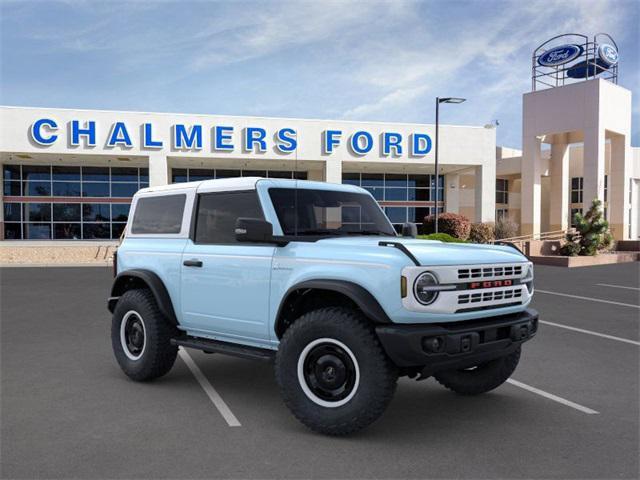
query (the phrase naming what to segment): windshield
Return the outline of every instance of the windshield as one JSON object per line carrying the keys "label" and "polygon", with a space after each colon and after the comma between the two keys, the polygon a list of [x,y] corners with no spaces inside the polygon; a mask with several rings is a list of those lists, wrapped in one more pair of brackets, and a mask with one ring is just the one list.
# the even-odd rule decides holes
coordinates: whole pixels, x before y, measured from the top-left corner
{"label": "windshield", "polygon": [[364,235],[373,235],[396,236],[396,232],[373,198],[367,194],[341,191],[282,188],[271,188],[269,194],[284,235],[305,236]]}

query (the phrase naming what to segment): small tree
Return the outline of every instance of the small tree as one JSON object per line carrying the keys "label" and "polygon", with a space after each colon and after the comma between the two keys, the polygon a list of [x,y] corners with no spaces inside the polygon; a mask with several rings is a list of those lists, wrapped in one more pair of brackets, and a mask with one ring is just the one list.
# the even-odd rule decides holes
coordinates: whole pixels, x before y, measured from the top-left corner
{"label": "small tree", "polygon": [[495,235],[496,239],[500,239],[511,238],[517,236],[518,234],[519,227],[517,223],[509,218],[503,217],[497,220],[495,224]]}
{"label": "small tree", "polygon": [[471,228],[469,236],[469,242],[474,243],[487,244],[492,243],[495,239],[495,226],[493,222],[489,222],[485,223],[475,223],[471,224]]}
{"label": "small tree", "polygon": [[576,213],[574,216],[574,222],[576,225],[576,233],[568,233],[566,237],[566,244],[562,247],[561,252],[564,255],[573,256],[577,255],[586,256],[592,256],[597,255],[599,251],[605,250],[611,247],[613,243],[613,238],[609,231],[609,224],[604,218],[601,206],[602,204],[600,200],[594,199],[590,208],[586,214]]}

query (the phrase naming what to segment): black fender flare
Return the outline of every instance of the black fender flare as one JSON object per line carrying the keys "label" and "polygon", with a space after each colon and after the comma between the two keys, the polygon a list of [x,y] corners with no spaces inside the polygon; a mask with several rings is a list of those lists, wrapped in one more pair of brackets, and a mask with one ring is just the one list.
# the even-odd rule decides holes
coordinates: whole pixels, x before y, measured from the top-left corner
{"label": "black fender flare", "polygon": [[360,285],[349,281],[328,279],[317,279],[298,283],[289,288],[280,303],[277,314],[274,328],[277,336],[279,329],[279,324],[283,312],[283,308],[286,304],[291,294],[296,291],[303,290],[327,290],[339,293],[344,295],[353,301],[360,310],[372,321],[377,324],[388,324],[392,322],[375,297],[366,289]]}
{"label": "black fender flare", "polygon": [[112,314],[115,309],[116,305],[121,295],[128,289],[127,286],[133,279],[136,283],[143,283],[153,294],[160,310],[170,323],[177,326],[178,323],[170,296],[163,282],[159,276],[151,271],[143,269],[131,269],[119,273],[115,279],[111,291],[111,295],[108,300],[108,309]]}

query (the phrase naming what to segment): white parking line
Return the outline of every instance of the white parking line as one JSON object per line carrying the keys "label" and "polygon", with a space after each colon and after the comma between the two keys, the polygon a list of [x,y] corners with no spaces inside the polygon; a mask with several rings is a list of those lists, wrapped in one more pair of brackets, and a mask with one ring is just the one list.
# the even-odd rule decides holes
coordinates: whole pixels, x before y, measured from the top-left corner
{"label": "white parking line", "polygon": [[597,302],[622,306],[640,309],[640,305],[630,304],[601,299],[580,296],[567,294],[536,289],[535,292],[566,297]]}
{"label": "white parking line", "polygon": [[595,285],[598,286],[602,286],[614,288],[627,289],[631,290],[640,291],[640,288],[634,287],[625,286],[609,284],[599,283]]}
{"label": "white parking line", "polygon": [[583,329],[560,324],[542,320],[539,320],[539,324],[540,323],[578,332],[592,335],[608,339],[640,346],[640,342],[632,340],[614,336]]}
{"label": "white parking line", "polygon": [[227,405],[202,372],[185,349],[179,346],[179,353],[180,357],[185,363],[194,376],[209,398],[230,427],[238,427],[242,425],[231,411]]}
{"label": "white parking line", "polygon": [[512,379],[508,379],[507,382],[513,385],[533,393],[549,399],[569,407],[573,408],[586,414],[599,414],[599,412],[589,408],[544,391],[518,381]]}

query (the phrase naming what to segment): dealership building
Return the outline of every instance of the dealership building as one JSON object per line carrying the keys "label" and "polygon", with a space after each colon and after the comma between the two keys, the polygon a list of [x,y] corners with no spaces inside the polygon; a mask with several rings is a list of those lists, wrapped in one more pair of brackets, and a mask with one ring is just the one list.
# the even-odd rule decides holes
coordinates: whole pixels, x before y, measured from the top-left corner
{"label": "dealership building", "polygon": [[565,44],[535,52],[531,91],[523,96],[523,150],[497,147],[495,126],[440,125],[438,133],[439,176],[435,175],[435,125],[275,118],[14,107],[0,107],[0,163],[3,185],[0,215],[0,238],[7,240],[116,240],[127,222],[131,197],[139,188],[205,179],[250,176],[302,179],[359,185],[371,192],[396,227],[405,222],[422,223],[424,217],[437,211],[460,213],[479,223],[508,217],[518,224],[524,236],[569,229],[574,212],[586,210],[595,198],[601,199],[616,239],[637,239],[640,235],[640,150],[631,146],[631,92],[617,84],[617,65],[603,71],[586,69],[580,81],[564,81],[568,70],[564,65],[596,50],[598,44],[587,39],[584,46]]}

